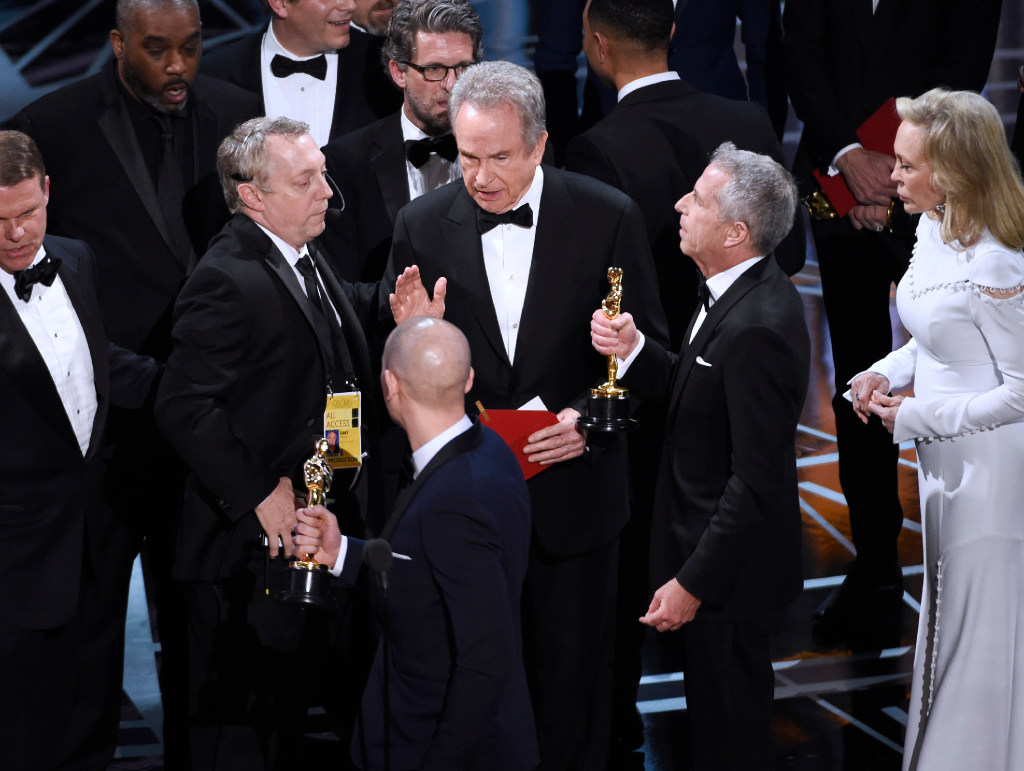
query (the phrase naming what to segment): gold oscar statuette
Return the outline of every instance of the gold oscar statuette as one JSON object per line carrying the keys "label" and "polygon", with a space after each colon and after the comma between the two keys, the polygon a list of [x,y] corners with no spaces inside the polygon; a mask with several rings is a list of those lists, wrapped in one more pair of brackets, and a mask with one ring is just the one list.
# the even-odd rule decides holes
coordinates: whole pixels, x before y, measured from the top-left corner
{"label": "gold oscar statuette", "polygon": [[[316,561],[313,554],[307,554],[297,559],[288,567],[287,588],[276,595],[277,600],[288,603],[324,607],[333,604],[330,592],[330,581],[329,566]],[[322,437],[314,440],[314,455],[303,464],[304,478],[307,489],[307,506],[324,505],[333,480],[333,470],[325,457],[328,450],[328,441]]]}
{"label": "gold oscar statuette", "polygon": [[[578,422],[580,426],[589,430],[608,432],[627,430],[636,423],[629,417],[630,411],[629,390],[617,384],[617,357],[613,354],[607,356],[608,380],[599,387],[591,389],[587,409],[587,416],[580,418]],[[617,318],[621,311],[623,270],[618,267],[609,267],[607,275],[611,288],[601,305],[603,313],[610,319]]]}

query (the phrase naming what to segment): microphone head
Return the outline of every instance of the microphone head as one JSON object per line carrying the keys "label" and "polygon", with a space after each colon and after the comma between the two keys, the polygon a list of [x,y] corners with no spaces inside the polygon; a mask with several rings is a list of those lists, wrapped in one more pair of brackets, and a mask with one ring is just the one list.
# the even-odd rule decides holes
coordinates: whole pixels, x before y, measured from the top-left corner
{"label": "microphone head", "polygon": [[390,570],[393,562],[393,553],[390,545],[385,539],[371,539],[365,543],[363,551],[363,559],[366,565],[376,574],[380,575]]}
{"label": "microphone head", "polygon": [[342,209],[328,207],[325,213],[325,220],[330,220],[328,221],[334,222],[338,221],[342,215]]}

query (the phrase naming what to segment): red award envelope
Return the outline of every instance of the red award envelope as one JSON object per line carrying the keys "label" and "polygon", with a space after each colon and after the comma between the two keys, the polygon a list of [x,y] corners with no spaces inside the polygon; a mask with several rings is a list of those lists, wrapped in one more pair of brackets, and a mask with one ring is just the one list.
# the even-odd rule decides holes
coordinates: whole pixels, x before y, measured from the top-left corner
{"label": "red award envelope", "polygon": [[500,409],[502,410],[481,410],[480,420],[483,424],[496,432],[514,452],[519,463],[525,480],[529,479],[547,468],[543,465],[529,462],[523,451],[529,436],[540,429],[558,423],[557,415],[549,411],[515,410]]}
{"label": "red award envelope", "polygon": [[[893,146],[896,132],[900,123],[895,103],[895,98],[890,98],[857,129],[856,134],[862,146],[868,150],[894,157]],[[813,175],[825,195],[832,204],[839,217],[845,217],[856,204],[856,200],[841,175],[831,176],[814,169]]]}

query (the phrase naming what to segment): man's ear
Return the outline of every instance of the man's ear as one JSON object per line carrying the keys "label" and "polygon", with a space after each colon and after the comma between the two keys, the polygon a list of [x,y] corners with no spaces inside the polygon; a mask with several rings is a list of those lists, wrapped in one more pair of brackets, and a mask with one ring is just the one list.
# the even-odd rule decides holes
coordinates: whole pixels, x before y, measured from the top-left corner
{"label": "man's ear", "polygon": [[388,71],[392,80],[398,87],[404,91],[406,84],[406,78],[407,74],[395,60],[389,60],[388,65]]}
{"label": "man's ear", "polygon": [[609,37],[597,31],[592,31],[591,34],[595,41],[597,50],[600,58],[599,61],[603,63],[608,59],[611,46]]}
{"label": "man's ear", "polygon": [[238,185],[238,193],[243,203],[246,207],[255,211],[262,211],[265,207],[260,190],[254,183],[246,182]]}
{"label": "man's ear", "polygon": [[116,29],[112,29],[109,34],[109,37],[113,52],[116,59],[120,60],[124,57],[125,42],[122,33]]}
{"label": "man's ear", "polygon": [[385,400],[392,398],[400,391],[400,387],[399,380],[391,370],[385,369],[382,373],[381,384]]}
{"label": "man's ear", "polygon": [[475,373],[472,367],[470,369],[468,378],[464,389],[464,393],[468,394],[472,387],[474,380]]}
{"label": "man's ear", "polygon": [[288,0],[268,0],[268,4],[273,15],[279,18],[288,18],[289,4]]}
{"label": "man's ear", "polygon": [[745,222],[741,221],[735,221],[726,229],[726,238],[724,244],[726,248],[732,248],[749,242],[750,238],[749,228]]}

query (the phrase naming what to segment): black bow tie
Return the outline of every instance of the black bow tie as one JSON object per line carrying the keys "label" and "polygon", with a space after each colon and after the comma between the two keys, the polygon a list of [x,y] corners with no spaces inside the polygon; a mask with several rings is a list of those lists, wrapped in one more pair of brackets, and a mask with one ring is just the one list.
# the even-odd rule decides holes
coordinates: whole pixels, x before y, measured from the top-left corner
{"label": "black bow tie", "polygon": [[327,62],[324,53],[311,59],[298,61],[278,54],[273,57],[270,65],[272,74],[278,78],[284,78],[297,73],[305,73],[319,80],[325,80],[327,72]]}
{"label": "black bow tie", "polygon": [[515,209],[499,214],[494,214],[481,209],[477,210],[477,219],[478,229],[481,235],[502,224],[511,224],[530,229],[533,225],[533,213],[529,204],[525,204]]}
{"label": "black bow tie", "polygon": [[451,162],[455,161],[458,155],[458,150],[455,138],[451,132],[438,137],[428,137],[418,140],[406,140],[405,145],[407,157],[409,161],[415,168],[419,169],[428,161],[431,154],[435,154]]}
{"label": "black bow tie", "polygon": [[709,312],[711,298],[706,279],[699,271],[698,276],[697,296],[704,308],[705,312]]}
{"label": "black bow tie", "polygon": [[62,260],[46,255],[39,263],[22,271],[17,271],[13,274],[15,278],[15,292],[22,301],[29,302],[32,294],[32,287],[37,283],[41,283],[48,287],[52,285]]}

